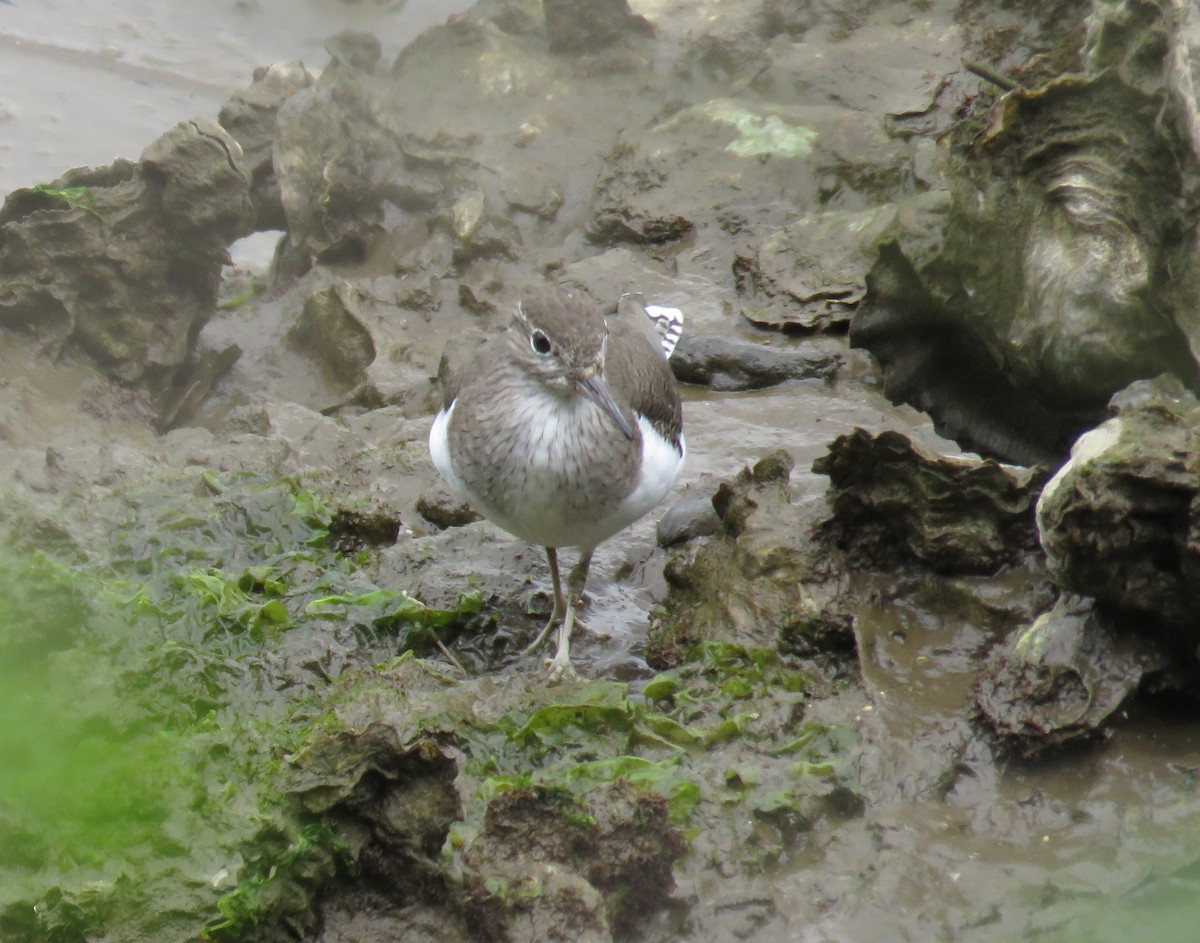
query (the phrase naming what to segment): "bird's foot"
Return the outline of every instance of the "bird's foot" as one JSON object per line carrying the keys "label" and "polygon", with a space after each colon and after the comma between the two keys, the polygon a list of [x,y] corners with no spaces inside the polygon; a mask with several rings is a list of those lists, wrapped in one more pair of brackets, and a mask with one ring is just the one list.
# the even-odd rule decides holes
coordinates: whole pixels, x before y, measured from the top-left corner
{"label": "bird's foot", "polygon": [[[556,605],[551,615],[535,639],[521,651],[521,656],[526,657],[537,651],[555,629],[559,629],[563,624],[566,616],[565,607],[563,612]],[[595,630],[577,616],[573,616],[573,627],[588,633],[596,635],[602,639],[610,637],[605,633]],[[570,609],[575,610],[574,603]]]}
{"label": "bird's foot", "polygon": [[554,657],[544,659],[543,665],[547,670],[547,683],[551,685],[577,680],[578,676],[568,656],[563,656],[561,652],[557,652]]}
{"label": "bird's foot", "polygon": [[543,644],[550,634],[560,623],[562,617],[553,612],[550,618],[534,640],[521,651],[521,656],[524,657],[531,655]]}
{"label": "bird's foot", "polygon": [[545,660],[544,665],[548,670],[547,682],[551,684],[574,680],[578,677],[570,661],[570,645],[572,630],[578,623],[575,617],[575,607],[573,602],[568,601],[565,614],[559,632],[557,648],[554,656]]}

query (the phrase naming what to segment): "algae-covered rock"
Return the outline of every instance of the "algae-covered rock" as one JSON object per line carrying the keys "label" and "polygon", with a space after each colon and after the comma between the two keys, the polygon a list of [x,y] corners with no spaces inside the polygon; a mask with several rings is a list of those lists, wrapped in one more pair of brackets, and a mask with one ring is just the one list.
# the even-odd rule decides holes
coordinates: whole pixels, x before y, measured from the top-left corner
{"label": "algae-covered rock", "polygon": [[666,616],[651,629],[647,658],[655,667],[675,665],[695,641],[707,639],[774,648],[782,643],[788,650],[802,652],[817,650],[847,651],[853,641],[846,620],[835,614],[828,604],[837,593],[838,577],[830,567],[828,555],[812,537],[819,515],[810,502],[791,502],[788,485],[793,459],[785,452],[777,450],[720,485],[711,501],[720,521],[718,534],[704,542],[685,545],[667,564],[665,574],[671,589]]}
{"label": "algae-covered rock", "polygon": [[469,901],[482,939],[532,943],[547,939],[583,939],[600,941],[612,939],[612,931],[624,935],[659,908],[674,884],[672,864],[686,849],[681,832],[669,821],[667,801],[619,780],[576,797],[561,790],[517,788],[500,793],[488,803],[483,828],[465,856],[473,872]]}
{"label": "algae-covered rock", "polygon": [[827,455],[814,462],[813,471],[829,475],[833,516],[822,532],[838,547],[877,566],[916,559],[943,573],[988,573],[1035,548],[1033,509],[1042,474],[969,456],[937,456],[925,452],[900,433],[887,431],[874,436],[860,429],[834,440]]}
{"label": "algae-covered rock", "polygon": [[1172,629],[1189,649],[1200,639],[1196,615],[1200,600],[1200,412],[1198,399],[1174,381],[1154,381],[1135,384],[1113,400],[1119,414],[1078,440],[1069,461],[1045,487],[1037,505],[1038,532],[1052,573],[1061,586],[1073,592],[1092,596],[1120,611],[1158,621]]}
{"label": "algae-covered rock", "polygon": [[290,793],[306,812],[322,817],[347,845],[361,876],[383,883],[398,900],[418,892],[426,883],[438,880],[438,869],[434,864],[452,823],[462,818],[461,802],[453,784],[458,768],[453,756],[430,739],[404,743],[393,726],[375,722],[360,732],[347,730],[315,741],[293,762],[298,766]]}

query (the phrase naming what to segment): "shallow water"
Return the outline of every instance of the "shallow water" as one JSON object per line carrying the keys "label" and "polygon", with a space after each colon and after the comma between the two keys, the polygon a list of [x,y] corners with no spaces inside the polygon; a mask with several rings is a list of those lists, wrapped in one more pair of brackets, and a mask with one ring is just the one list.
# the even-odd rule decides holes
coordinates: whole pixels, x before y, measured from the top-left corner
{"label": "shallow water", "polygon": [[142,149],[177,122],[200,115],[214,115],[232,91],[248,85],[255,67],[278,61],[302,60],[311,69],[321,69],[328,58],[322,47],[326,38],[344,29],[369,31],[381,40],[388,60],[419,32],[472,5],[468,0],[413,0],[394,2],[343,2],[339,0],[215,0],[203,3],[166,0],[5,0],[0,3],[0,192],[53,179],[68,167],[106,164],[118,156],[136,159]]}

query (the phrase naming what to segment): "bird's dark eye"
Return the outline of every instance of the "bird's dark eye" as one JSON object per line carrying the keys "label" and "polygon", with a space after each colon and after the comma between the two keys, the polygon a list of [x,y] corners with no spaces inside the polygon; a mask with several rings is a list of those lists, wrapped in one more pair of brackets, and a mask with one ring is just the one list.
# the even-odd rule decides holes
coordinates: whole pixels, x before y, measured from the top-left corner
{"label": "bird's dark eye", "polygon": [[531,335],[531,346],[534,352],[540,355],[546,355],[550,353],[552,349],[552,345],[548,336],[540,330],[534,330]]}

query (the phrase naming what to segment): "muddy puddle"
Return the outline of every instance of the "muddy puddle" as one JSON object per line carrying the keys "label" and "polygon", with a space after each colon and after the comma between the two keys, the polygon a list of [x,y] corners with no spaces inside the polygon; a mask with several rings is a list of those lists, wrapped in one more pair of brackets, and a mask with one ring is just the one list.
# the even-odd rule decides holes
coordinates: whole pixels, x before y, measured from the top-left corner
{"label": "muddy puddle", "polygon": [[[215,116],[258,66],[301,59],[310,70],[259,75],[270,154],[216,160],[266,226],[230,240],[232,261],[207,256],[191,294],[212,308],[189,329],[157,321],[143,352],[126,355],[136,323],[97,342],[70,318],[45,325],[25,314],[0,335],[0,473],[12,492],[0,519],[14,535],[0,569],[37,590],[10,608],[56,644],[41,652],[24,631],[0,632],[60,699],[86,675],[71,646],[96,658],[88,695],[45,740],[88,744],[77,760],[0,772],[16,800],[0,799],[0,937],[16,940],[342,940],[949,941],[1192,940],[1200,850],[1200,721],[1194,703],[1150,690],[1069,747],[1021,758],[987,728],[977,704],[979,682],[996,650],[1057,598],[1042,555],[1026,545],[980,576],[909,558],[884,562],[824,538],[832,476],[812,470],[841,436],[898,433],[930,455],[965,456],[923,411],[889,402],[879,364],[845,337],[880,242],[920,253],[942,211],[944,134],[989,89],[957,64],[984,51],[1008,68],[1058,49],[1061,17],[1080,32],[1088,4],[1026,17],[985,3],[859,4],[841,12],[804,4],[644,2],[589,27],[618,39],[575,55],[548,46],[584,42],[567,27],[547,33],[538,3],[491,3],[401,49],[469,4],[346,2],[187,4],[0,4],[0,191],[51,181],[69,167],[131,158],[182,119]],[[516,655],[549,611],[545,559],[486,523],[455,518],[425,453],[441,363],[501,328],[519,291],[548,277],[608,301],[631,289],[685,310],[694,339],[681,347],[687,464],[663,511],[689,502],[721,510],[709,527],[660,547],[657,512],[599,547],[591,570],[578,686],[546,688],[536,662]],[[130,803],[161,799],[130,840],[94,827],[95,810],[119,819],[118,783],[142,767]],[[40,835],[72,801],[89,826],[53,839],[80,843],[79,865],[67,868]],[[77,192],[66,187],[24,196],[4,225],[34,225]],[[106,200],[68,206],[76,226],[110,225]],[[6,718],[38,700],[14,672]],[[201,124],[181,132],[181,150],[225,139]],[[129,765],[96,763],[97,729]],[[198,395],[164,417],[162,401],[194,385]],[[460,679],[437,652],[443,638],[469,672]],[[0,743],[36,756],[29,739],[12,731]],[[201,384],[197,363],[226,365]]]}

